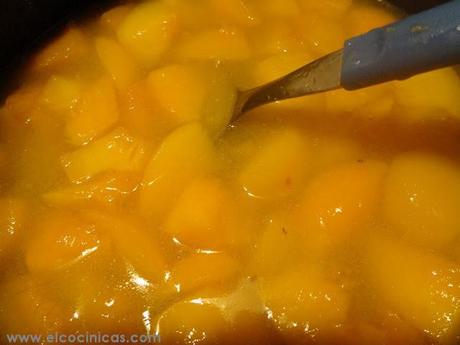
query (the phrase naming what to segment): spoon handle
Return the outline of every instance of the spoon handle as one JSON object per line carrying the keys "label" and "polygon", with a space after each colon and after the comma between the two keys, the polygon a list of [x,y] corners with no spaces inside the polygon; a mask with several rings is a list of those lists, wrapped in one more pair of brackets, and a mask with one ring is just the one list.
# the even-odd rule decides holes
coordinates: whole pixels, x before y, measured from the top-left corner
{"label": "spoon handle", "polygon": [[445,4],[406,18],[390,25],[373,30],[366,34],[355,37],[345,42],[342,61],[341,84],[345,89],[352,90],[392,80],[405,79],[419,73],[426,72],[435,69],[460,64],[460,0],[455,0]]}

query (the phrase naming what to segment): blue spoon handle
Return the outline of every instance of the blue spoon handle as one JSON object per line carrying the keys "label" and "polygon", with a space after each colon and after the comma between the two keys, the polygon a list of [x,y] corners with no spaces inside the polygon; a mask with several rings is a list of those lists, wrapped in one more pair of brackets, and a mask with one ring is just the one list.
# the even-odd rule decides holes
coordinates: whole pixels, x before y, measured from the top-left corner
{"label": "blue spoon handle", "polygon": [[373,30],[366,34],[358,36],[346,41],[344,46],[342,64],[341,83],[344,88],[350,90],[356,89],[392,80],[405,79],[419,73],[426,72],[435,69],[460,64],[460,0],[455,0],[445,4],[406,18],[393,24]]}

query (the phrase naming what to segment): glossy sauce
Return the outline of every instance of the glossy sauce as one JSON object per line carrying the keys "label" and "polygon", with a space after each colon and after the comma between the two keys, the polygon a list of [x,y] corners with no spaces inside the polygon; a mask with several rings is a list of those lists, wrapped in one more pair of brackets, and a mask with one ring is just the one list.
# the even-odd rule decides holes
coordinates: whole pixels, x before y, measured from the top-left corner
{"label": "glossy sauce", "polygon": [[265,83],[342,46],[344,39],[396,20],[395,12],[378,1],[324,0],[154,0],[117,6],[84,25],[70,27],[31,60],[19,88],[9,96],[0,111],[0,164],[1,174],[0,227],[0,333],[92,333],[160,334],[163,344],[233,343],[280,344],[455,344],[460,338],[460,217],[460,79],[453,69],[439,70],[401,82],[389,83],[354,92],[337,91],[264,106],[229,124],[237,89],[247,89]]}

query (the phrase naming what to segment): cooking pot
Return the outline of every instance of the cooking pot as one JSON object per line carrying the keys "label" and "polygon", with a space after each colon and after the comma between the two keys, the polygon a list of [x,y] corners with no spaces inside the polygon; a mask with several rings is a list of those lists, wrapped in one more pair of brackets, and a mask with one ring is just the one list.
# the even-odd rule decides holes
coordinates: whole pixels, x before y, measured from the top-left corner
{"label": "cooking pot", "polygon": [[[58,32],[61,27],[71,20],[75,20],[100,11],[121,0],[1,0],[0,5],[0,98],[11,85],[10,81],[16,72],[21,66],[29,54],[39,48],[40,43],[44,42]],[[394,5],[409,13],[420,11],[446,1],[440,0],[388,0]]]}

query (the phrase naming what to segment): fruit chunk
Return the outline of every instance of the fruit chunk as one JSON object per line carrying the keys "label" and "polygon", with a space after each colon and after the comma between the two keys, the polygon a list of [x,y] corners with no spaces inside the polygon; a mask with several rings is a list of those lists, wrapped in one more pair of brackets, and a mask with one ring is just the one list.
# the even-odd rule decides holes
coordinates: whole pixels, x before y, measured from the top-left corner
{"label": "fruit chunk", "polygon": [[299,31],[286,21],[278,20],[272,20],[269,25],[263,25],[256,27],[248,33],[254,52],[253,56],[264,57],[282,53],[288,53],[305,52],[305,47],[302,41],[302,38]]}
{"label": "fruit chunk", "polygon": [[120,96],[120,124],[128,129],[133,135],[137,135],[144,139],[146,139],[155,144],[162,140],[165,134],[171,130],[171,126],[167,118],[163,114],[155,100],[151,96],[146,80],[142,80],[133,84],[125,91]]}
{"label": "fruit chunk", "polygon": [[239,272],[239,263],[232,257],[224,253],[201,253],[197,254],[192,254],[178,261],[176,265],[172,268],[170,277],[167,281],[167,286],[173,291],[181,296],[211,297],[221,295],[225,292],[227,292],[234,286],[230,282],[235,282],[235,278]]}
{"label": "fruit chunk", "polygon": [[413,248],[405,245],[390,241],[384,238],[376,238],[371,244],[368,251],[369,259],[368,273],[377,292],[387,303],[405,319],[409,321],[419,329],[435,338],[442,343],[450,343],[455,337],[460,318],[460,267],[456,264],[431,254],[420,252]]}
{"label": "fruit chunk", "polygon": [[376,213],[382,190],[383,179],[387,170],[387,165],[379,161],[370,161],[359,163],[349,163],[333,168],[314,177],[308,186],[296,212],[297,226],[297,231],[302,231],[308,240],[308,245],[313,250],[318,250],[348,236],[368,223]]}
{"label": "fruit chunk", "polygon": [[139,72],[138,67],[129,54],[125,51],[123,47],[113,40],[102,37],[98,37],[95,41],[96,50],[101,61],[104,67],[119,89],[123,90],[131,84],[138,76]]}
{"label": "fruit chunk", "polygon": [[55,205],[64,205],[85,202],[91,200],[107,205],[117,205],[134,191],[138,183],[139,179],[135,174],[119,173],[109,172],[95,177],[94,179],[87,182],[52,191],[45,194],[42,197],[47,203]]}
{"label": "fruit chunk", "polygon": [[300,11],[299,5],[297,4],[297,0],[272,0],[268,2],[263,0],[258,2],[259,10],[264,14],[269,17],[275,18],[279,17],[284,18],[290,18],[294,17],[298,15]]}
{"label": "fruit chunk", "polygon": [[120,25],[117,31],[118,38],[121,44],[136,58],[146,67],[150,67],[157,62],[169,46],[176,30],[176,17],[173,11],[164,2],[156,1],[142,3],[136,6],[125,18]]}
{"label": "fruit chunk", "polygon": [[448,244],[460,234],[460,221],[458,217],[458,209],[460,202],[460,168],[453,162],[447,159],[427,153],[417,152],[410,152],[399,156],[393,162],[387,178],[383,206],[385,218],[394,229],[406,240],[430,247],[441,247]]}
{"label": "fruit chunk", "polygon": [[187,186],[176,202],[164,225],[165,231],[185,245],[198,249],[204,249],[221,250],[225,249],[241,240],[238,235],[239,226],[236,220],[238,216],[234,202],[231,198],[230,192],[226,188],[221,181],[213,177],[204,179],[198,179]]}
{"label": "fruit chunk", "polygon": [[24,200],[10,197],[0,199],[0,258],[10,249],[22,232],[27,215],[27,205]]}
{"label": "fruit chunk", "polygon": [[263,281],[261,285],[261,294],[269,314],[281,329],[290,329],[295,328],[301,330],[306,330],[314,332],[320,330],[331,330],[343,323],[346,318],[349,303],[349,299],[345,291],[339,286],[333,283],[327,281],[318,273],[304,269],[289,271],[270,280]]}
{"label": "fruit chunk", "polygon": [[81,85],[77,81],[71,80],[57,75],[53,75],[48,81],[45,85],[41,94],[41,101],[44,105],[50,109],[57,111],[64,111],[73,109],[77,104],[80,98],[81,92]]}
{"label": "fruit chunk", "polygon": [[35,233],[30,238],[27,244],[25,258],[28,270],[32,273],[52,273],[73,264],[98,250],[102,243],[94,226],[74,213],[65,211],[51,211],[38,218],[35,225]]}
{"label": "fruit chunk", "polygon": [[178,45],[176,53],[180,59],[187,61],[188,60],[206,60],[210,59],[221,60],[241,60],[248,59],[251,55],[251,49],[243,33],[234,29],[221,28],[217,30],[206,30],[184,38]]}
{"label": "fruit chunk", "polygon": [[201,118],[202,110],[205,99],[207,95],[207,85],[196,69],[189,66],[181,65],[172,65],[155,70],[149,74],[148,81],[148,86],[153,97],[163,110],[167,112],[169,118],[175,127]]}
{"label": "fruit chunk", "polygon": [[191,123],[178,128],[165,138],[163,142],[148,164],[145,172],[139,197],[139,206],[142,213],[156,221],[160,221],[163,216],[168,211],[187,183],[195,178],[216,170],[217,159],[215,149],[208,135],[202,126],[197,123]]}
{"label": "fruit chunk", "polygon": [[217,343],[222,340],[225,335],[229,331],[229,327],[220,310],[216,306],[201,301],[198,299],[196,300],[181,302],[173,305],[161,316],[159,324],[160,326],[160,333],[162,341],[173,344],[194,344],[204,341],[211,343]]}
{"label": "fruit chunk", "polygon": [[301,186],[304,180],[307,169],[310,151],[302,135],[294,130],[290,129],[277,132],[265,142],[260,150],[249,162],[243,169],[239,177],[239,181],[248,195],[259,198],[266,198],[281,197],[293,192]]}
{"label": "fruit chunk", "polygon": [[89,88],[82,98],[80,106],[73,113],[66,125],[66,135],[69,142],[75,145],[81,145],[86,143],[99,136],[112,127],[118,120],[119,114],[115,90],[112,81],[102,78]]}
{"label": "fruit chunk", "polygon": [[313,57],[318,58],[321,56],[343,48],[343,45],[346,38],[344,32],[342,21],[326,16],[317,16],[306,21],[302,16],[298,24],[298,29],[303,40],[310,50],[314,53]]}
{"label": "fruit chunk", "polygon": [[[447,68],[422,74],[395,84],[395,93],[398,104],[403,106],[408,113],[411,119],[423,119],[429,117],[436,117],[441,118],[445,117],[446,113],[450,116],[460,119],[460,102],[458,95],[460,92],[460,81],[455,70],[451,68]],[[427,85],[438,85],[430,93],[426,92]]]}
{"label": "fruit chunk", "polygon": [[42,50],[34,58],[32,62],[32,69],[40,71],[41,70],[63,66],[78,62],[83,58],[88,55],[90,50],[88,42],[82,31],[73,27],[69,27],[63,34]]}
{"label": "fruit chunk", "polygon": [[217,12],[217,15],[220,21],[225,22],[229,22],[233,24],[248,26],[254,25],[260,22],[259,21],[252,5],[249,1],[245,0],[228,0],[224,1],[218,0],[208,0],[212,9]]}
{"label": "fruit chunk", "polygon": [[69,153],[64,154],[61,158],[61,162],[66,174],[70,181],[75,182],[86,180],[101,172],[108,171],[135,172],[140,171],[144,164],[147,149],[144,143],[128,134],[126,130],[121,127],[119,127],[100,139]]}
{"label": "fruit chunk", "polygon": [[114,212],[104,212],[88,210],[83,212],[83,217],[93,223],[98,230],[107,234],[112,241],[116,251],[121,256],[130,264],[132,265],[136,273],[156,283],[162,280],[164,276],[166,268],[166,264],[161,250],[159,245],[158,238],[154,233],[149,233],[146,225],[133,217],[128,215],[118,214]]}
{"label": "fruit chunk", "polygon": [[[316,17],[330,16],[336,19],[344,16],[351,7],[353,0],[324,0],[320,2],[313,1],[309,0],[297,0],[305,13],[310,15],[314,13]],[[375,7],[374,3],[372,7]],[[370,20],[369,23],[373,23]],[[359,33],[364,33],[363,31]]]}
{"label": "fruit chunk", "polygon": [[236,98],[236,91],[230,80],[229,76],[221,69],[210,66],[194,65],[171,65],[154,71],[150,74],[147,82],[149,87],[150,93],[154,101],[159,108],[157,111],[171,129],[183,124],[194,121],[200,121],[213,137],[217,137],[222,132],[229,122],[233,113],[233,109]]}

